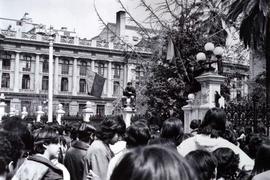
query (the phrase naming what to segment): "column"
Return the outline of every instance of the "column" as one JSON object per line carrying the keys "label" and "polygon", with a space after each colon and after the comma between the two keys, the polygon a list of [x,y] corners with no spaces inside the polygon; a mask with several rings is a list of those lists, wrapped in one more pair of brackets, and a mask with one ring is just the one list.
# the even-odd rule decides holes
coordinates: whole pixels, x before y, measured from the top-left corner
{"label": "column", "polygon": [[123,67],[123,87],[125,87],[127,83],[127,77],[128,79],[127,74],[127,64],[124,64]]}
{"label": "column", "polygon": [[113,92],[112,83],[112,64],[110,61],[108,64],[107,79],[107,95],[108,97],[112,97]]}
{"label": "column", "polygon": [[94,73],[95,71],[95,64],[94,60],[91,60],[91,69]]}
{"label": "column", "polygon": [[20,85],[20,81],[21,82],[19,78],[20,66],[20,53],[18,52],[16,52],[15,60],[14,75],[14,92],[19,92]]}
{"label": "column", "polygon": [[39,64],[40,60],[40,55],[38,54],[36,54],[35,69],[35,76],[34,80],[35,78],[35,83],[34,88],[35,86],[35,92],[38,93],[39,93],[40,87],[40,83],[42,78],[39,77],[40,67],[40,62]]}
{"label": "column", "polygon": [[54,74],[54,94],[58,94],[58,88],[59,90],[58,83],[58,79],[59,65],[59,57],[57,56],[55,57],[54,66],[54,71],[55,69]]}
{"label": "column", "polygon": [[73,77],[72,95],[75,96],[77,95],[77,89],[78,85],[77,78],[77,58],[74,58],[73,65],[73,74],[72,79]]}

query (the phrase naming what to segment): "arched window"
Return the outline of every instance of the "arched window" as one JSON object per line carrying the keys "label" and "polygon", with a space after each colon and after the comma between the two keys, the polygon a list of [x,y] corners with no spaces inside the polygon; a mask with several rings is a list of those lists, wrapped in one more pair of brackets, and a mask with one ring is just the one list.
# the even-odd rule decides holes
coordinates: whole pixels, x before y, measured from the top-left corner
{"label": "arched window", "polygon": [[23,71],[31,71],[31,65],[32,57],[29,55],[25,55],[24,54],[23,59],[25,63],[25,66],[23,67]]}
{"label": "arched window", "polygon": [[121,70],[121,65],[117,64],[116,63],[113,67],[114,78],[120,78]]}
{"label": "arched window", "polygon": [[68,78],[63,77],[61,80],[61,91],[68,91]]}
{"label": "arched window", "polygon": [[82,76],[86,76],[87,66],[87,62],[83,60],[81,61],[80,72],[81,77]]}
{"label": "arched window", "polygon": [[83,92],[82,93],[86,92],[86,80],[84,79],[80,79],[79,84],[79,88],[80,86],[79,91],[79,92]]}
{"label": "arched window", "polygon": [[113,95],[117,96],[118,94],[119,96],[120,90],[120,83],[118,81],[114,81],[113,86]]}
{"label": "arched window", "polygon": [[22,80],[22,89],[30,89],[30,76],[28,75],[23,75]]}
{"label": "arched window", "polygon": [[62,63],[63,61],[62,66],[62,74],[69,74],[69,60],[63,60]]}
{"label": "arched window", "polygon": [[49,82],[48,76],[43,76],[42,81],[42,90],[48,90],[48,80]]}
{"label": "arched window", "polygon": [[1,54],[2,62],[2,68],[8,70],[10,69],[11,61],[11,55],[7,52],[3,52],[5,53]]}
{"label": "arched window", "polygon": [[2,73],[2,77],[1,86],[3,88],[9,88],[10,86],[10,77],[9,73]]}
{"label": "arched window", "polygon": [[105,66],[105,64],[103,63],[98,63],[97,65],[98,73],[99,75],[104,76]]}
{"label": "arched window", "polygon": [[43,72],[44,73],[48,73],[49,69],[49,66],[48,59],[44,59],[42,68]]}

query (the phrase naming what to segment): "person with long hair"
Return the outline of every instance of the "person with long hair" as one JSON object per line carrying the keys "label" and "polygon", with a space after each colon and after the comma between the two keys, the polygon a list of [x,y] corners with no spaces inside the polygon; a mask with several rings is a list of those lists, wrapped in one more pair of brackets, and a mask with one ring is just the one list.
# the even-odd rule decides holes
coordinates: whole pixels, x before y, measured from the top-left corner
{"label": "person with long hair", "polygon": [[135,148],[128,152],[124,156],[118,164],[114,169],[112,174],[110,180],[197,180],[197,177],[192,168],[180,154],[177,151],[170,148],[153,145],[149,146]]}
{"label": "person with long hair", "polygon": [[96,139],[95,139],[87,150],[86,154],[84,158],[84,167],[83,180],[93,179],[96,180],[104,180],[106,179],[109,162],[114,155],[112,151],[109,146],[109,144],[114,144],[118,141],[119,137],[119,134],[121,134],[123,130],[123,126],[118,120],[113,118],[109,118],[102,121],[100,125],[97,127],[96,132]]}
{"label": "person with long hair", "polygon": [[39,179],[48,180],[62,180],[63,178],[63,171],[53,164],[51,160],[52,160],[58,157],[60,150],[60,138],[55,129],[48,127],[45,128],[36,130],[34,133],[34,155],[27,158],[17,171],[12,180],[35,180]]}
{"label": "person with long hair", "polygon": [[185,156],[186,159],[194,169],[200,180],[212,180],[216,179],[216,174],[217,164],[218,164],[216,159],[214,155],[211,153],[207,151],[203,150],[194,150],[196,151],[192,151]]}
{"label": "person with long hair", "polygon": [[229,148],[234,151],[234,153],[239,155],[240,160],[239,165],[239,169],[243,169],[244,168],[247,170],[252,170],[254,165],[254,161],[243,151],[237,146],[234,144],[223,138],[224,132],[225,134],[226,124],[226,118],[224,110],[219,108],[212,108],[207,111],[203,120],[198,130],[198,134],[192,137],[187,139],[181,143],[178,147],[178,151],[181,155],[185,156],[186,155],[190,152],[199,149],[203,149],[212,152],[218,148]]}
{"label": "person with long hair", "polygon": [[270,142],[268,141],[266,142],[264,142],[260,147],[256,155],[254,168],[253,168],[252,172],[252,176],[254,176],[252,180],[270,180],[270,146]]}

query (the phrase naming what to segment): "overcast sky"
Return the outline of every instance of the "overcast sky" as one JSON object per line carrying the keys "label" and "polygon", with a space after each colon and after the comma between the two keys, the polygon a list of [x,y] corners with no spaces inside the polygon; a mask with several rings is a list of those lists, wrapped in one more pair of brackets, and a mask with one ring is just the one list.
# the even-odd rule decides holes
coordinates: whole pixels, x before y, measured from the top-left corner
{"label": "overcast sky", "polygon": [[[80,37],[84,37],[89,38],[96,36],[100,32],[103,27],[101,21],[100,23],[94,9],[94,0],[0,0],[0,17],[4,18],[21,19],[25,12],[28,12],[34,23],[49,25],[51,25],[59,30],[62,27],[66,27],[70,30],[75,30]],[[115,15],[118,10],[121,10],[121,7],[117,0],[96,0],[96,5],[97,9],[105,22],[115,22]],[[121,0],[125,5],[137,19],[141,21],[145,19],[146,15],[143,9],[138,7],[139,0]],[[148,3],[153,4],[157,0],[147,0]],[[1,20],[3,24],[3,20]]]}

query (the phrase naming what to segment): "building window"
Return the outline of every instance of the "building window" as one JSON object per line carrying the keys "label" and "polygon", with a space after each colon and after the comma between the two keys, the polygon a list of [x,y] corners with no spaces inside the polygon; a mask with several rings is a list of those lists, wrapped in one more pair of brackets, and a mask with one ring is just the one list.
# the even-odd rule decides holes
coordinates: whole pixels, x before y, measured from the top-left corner
{"label": "building window", "polygon": [[120,91],[119,93],[120,85],[120,83],[118,81],[114,81],[113,86],[113,95],[116,95],[114,96],[119,95]]}
{"label": "building window", "polygon": [[86,80],[84,79],[80,79],[79,84],[79,92],[83,93],[86,92]]}
{"label": "building window", "polygon": [[80,72],[81,77],[82,76],[86,76],[87,66],[87,65],[86,61],[81,61]]}
{"label": "building window", "polygon": [[143,78],[144,76],[144,72],[142,67],[137,66],[135,70],[136,76],[136,80],[139,80]]}
{"label": "building window", "polygon": [[79,108],[78,115],[81,116],[83,115],[83,111],[85,108],[85,104],[79,104]]}
{"label": "building window", "polygon": [[2,76],[1,87],[4,88],[9,88],[10,86],[10,77],[9,73],[3,73]]}
{"label": "building window", "polygon": [[62,74],[69,74],[69,60],[63,60],[62,67]]}
{"label": "building window", "polygon": [[42,81],[42,90],[48,90],[48,83],[49,81],[48,76],[43,76]]}
{"label": "building window", "polygon": [[114,78],[120,78],[121,70],[121,66],[119,64],[115,64],[113,68],[114,76]]}
{"label": "building window", "polygon": [[105,67],[104,63],[98,63],[97,65],[98,73],[99,75],[104,76]]}
{"label": "building window", "polygon": [[61,81],[61,91],[68,91],[68,78],[62,78]]}
{"label": "building window", "polygon": [[25,62],[25,66],[23,67],[23,71],[31,71],[31,65],[32,57],[27,55],[25,55],[24,54],[23,59]]}
{"label": "building window", "polygon": [[30,89],[30,76],[28,75],[23,75],[22,80],[22,89]]}
{"label": "building window", "polygon": [[42,66],[43,73],[48,73],[49,69],[49,64],[47,59],[46,58],[43,62],[43,68]]}
{"label": "building window", "polygon": [[103,116],[105,115],[105,105],[97,105],[96,114],[96,115]]}
{"label": "building window", "polygon": [[6,70],[10,70],[11,62],[11,55],[6,52],[5,53],[1,55],[2,61],[2,68]]}

